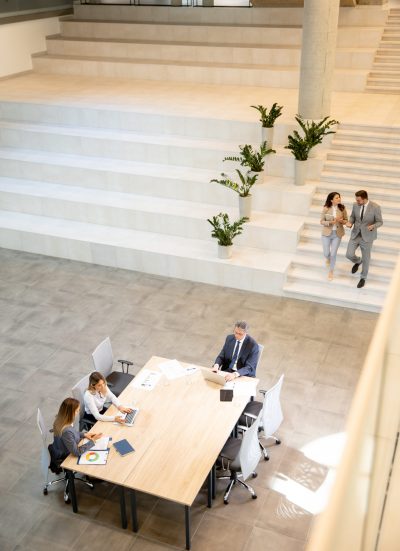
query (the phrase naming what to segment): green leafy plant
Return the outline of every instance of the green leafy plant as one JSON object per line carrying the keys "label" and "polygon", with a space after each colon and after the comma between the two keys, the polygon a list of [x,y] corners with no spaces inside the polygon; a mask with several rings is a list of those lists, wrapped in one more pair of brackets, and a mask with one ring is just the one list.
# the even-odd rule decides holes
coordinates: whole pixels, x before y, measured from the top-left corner
{"label": "green leafy plant", "polygon": [[213,228],[211,236],[216,238],[218,240],[218,244],[222,246],[229,246],[233,244],[233,240],[236,236],[241,234],[243,230],[243,224],[249,220],[244,217],[231,223],[229,219],[229,215],[226,213],[220,213],[207,220]]}
{"label": "green leafy plant", "polygon": [[254,105],[250,106],[258,111],[260,115],[260,120],[262,127],[269,128],[273,127],[276,120],[282,113],[283,106],[278,106],[278,104],[274,103],[268,112],[268,108],[261,105]]}
{"label": "green leafy plant", "polygon": [[284,147],[290,150],[293,155],[294,155],[295,159],[300,161],[304,161],[308,159],[309,152],[312,146],[310,144],[308,140],[305,136],[302,137],[297,130],[294,130],[292,135],[288,135],[288,145]]}
{"label": "green leafy plant", "polygon": [[252,172],[261,172],[264,168],[265,160],[264,160],[266,156],[272,153],[276,153],[276,151],[272,149],[268,148],[266,140],[260,146],[259,150],[254,149],[251,145],[247,144],[243,146],[239,146],[240,156],[235,156],[225,157],[222,161],[234,161],[239,162],[241,166],[245,166],[249,168]]}
{"label": "green leafy plant", "polygon": [[338,120],[331,119],[327,116],[319,122],[311,121],[305,121],[300,115],[296,115],[296,120],[302,129],[309,142],[313,147],[321,143],[322,143],[324,136],[335,133],[335,131],[329,129],[340,122],[336,121]]}
{"label": "green leafy plant", "polygon": [[240,183],[235,182],[228,177],[225,173],[221,173],[222,179],[212,179],[211,182],[215,182],[232,190],[239,194],[240,197],[246,197],[250,195],[251,188],[256,182],[258,175],[256,174],[252,175],[248,172],[244,175],[239,169],[235,169],[240,179]]}

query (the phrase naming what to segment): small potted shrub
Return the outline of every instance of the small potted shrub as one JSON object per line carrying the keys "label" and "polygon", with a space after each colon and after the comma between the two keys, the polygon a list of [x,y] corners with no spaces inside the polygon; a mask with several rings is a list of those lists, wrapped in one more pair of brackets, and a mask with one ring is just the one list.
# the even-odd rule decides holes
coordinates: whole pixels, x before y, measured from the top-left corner
{"label": "small potted shrub", "polygon": [[221,179],[212,179],[211,182],[215,182],[232,190],[239,195],[239,214],[241,218],[245,217],[249,220],[251,213],[251,203],[252,197],[250,192],[258,177],[258,174],[251,174],[249,171],[244,174],[238,169],[236,169],[239,178],[239,182],[236,182],[230,179],[225,173],[221,173]]}
{"label": "small potted shrub", "polygon": [[227,213],[220,213],[207,220],[211,225],[213,229],[211,235],[213,237],[217,239],[218,245],[218,257],[222,259],[228,259],[231,257],[232,251],[233,240],[236,236],[241,234],[243,230],[243,225],[247,220],[247,218],[243,217],[231,223]]}
{"label": "small potted shrub", "polygon": [[252,145],[247,144],[243,146],[239,146],[240,154],[239,156],[235,156],[225,157],[222,161],[232,161],[239,162],[241,166],[247,167],[251,173],[260,173],[264,171],[265,161],[266,156],[272,153],[276,153],[276,151],[268,147],[267,143],[265,140],[260,146],[259,150],[253,149]]}
{"label": "small potted shrub", "polygon": [[301,136],[297,130],[294,130],[292,135],[288,135],[288,145],[284,147],[290,150],[293,155],[295,159],[295,185],[304,185],[306,177],[307,166],[307,162],[309,155],[310,150],[312,146],[311,145],[307,137],[308,136]]}
{"label": "small potted shrub", "polygon": [[270,147],[274,147],[273,146],[274,125],[276,120],[282,113],[283,106],[279,106],[275,102],[270,109],[262,105],[252,105],[251,107],[255,109],[259,112],[260,116],[261,128],[261,140],[262,142],[266,141]]}
{"label": "small potted shrub", "polygon": [[307,137],[310,143],[312,143],[312,147],[310,151],[309,157],[315,157],[317,152],[316,146],[322,143],[324,137],[330,134],[334,134],[336,132],[330,128],[340,123],[337,120],[331,119],[330,120],[328,116],[318,122],[312,121],[314,120],[308,121],[304,120],[300,115],[297,119],[304,133]]}

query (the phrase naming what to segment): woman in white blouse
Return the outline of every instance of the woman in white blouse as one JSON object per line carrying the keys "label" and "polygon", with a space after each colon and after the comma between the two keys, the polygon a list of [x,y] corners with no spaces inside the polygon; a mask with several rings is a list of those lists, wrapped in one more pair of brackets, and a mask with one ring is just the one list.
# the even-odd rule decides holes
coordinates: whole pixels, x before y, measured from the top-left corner
{"label": "woman in white blouse", "polygon": [[84,401],[85,413],[84,418],[93,422],[100,421],[98,420],[124,423],[124,417],[119,415],[105,415],[106,408],[103,406],[107,402],[111,402],[122,413],[130,413],[133,409],[122,406],[118,399],[110,390],[103,375],[98,372],[92,372],[89,377],[89,385],[84,395]]}
{"label": "woman in white blouse", "polygon": [[336,260],[336,255],[342,238],[345,232],[343,226],[347,223],[348,219],[347,211],[343,204],[341,204],[341,197],[339,193],[335,192],[330,192],[327,197],[321,215],[320,223],[323,225],[322,234],[323,253],[326,261],[326,265],[329,267],[328,279],[332,281]]}

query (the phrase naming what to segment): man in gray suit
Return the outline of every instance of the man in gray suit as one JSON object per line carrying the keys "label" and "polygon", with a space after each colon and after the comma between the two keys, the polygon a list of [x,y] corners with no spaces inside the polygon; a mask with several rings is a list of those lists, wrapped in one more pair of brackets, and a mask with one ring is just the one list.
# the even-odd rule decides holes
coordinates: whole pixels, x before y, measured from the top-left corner
{"label": "man in gray suit", "polygon": [[[360,288],[364,287],[368,273],[372,243],[377,237],[377,228],[383,224],[380,206],[368,199],[368,193],[364,190],[360,190],[355,193],[356,202],[353,205],[352,213],[346,226],[353,229],[352,230],[347,249],[346,256],[353,263],[352,272],[354,275],[358,270],[361,263],[362,269],[357,287]],[[356,251],[359,246],[361,250],[361,258],[356,255]]]}

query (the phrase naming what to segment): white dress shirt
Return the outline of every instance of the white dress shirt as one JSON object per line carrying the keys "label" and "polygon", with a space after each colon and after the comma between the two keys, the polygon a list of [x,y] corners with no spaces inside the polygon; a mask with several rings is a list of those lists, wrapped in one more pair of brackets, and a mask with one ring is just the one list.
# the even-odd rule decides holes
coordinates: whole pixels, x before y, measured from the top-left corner
{"label": "white dress shirt", "polygon": [[94,416],[96,420],[107,421],[115,421],[115,416],[100,414],[99,412],[103,409],[106,402],[112,402],[117,408],[121,405],[119,401],[115,395],[107,387],[107,391],[104,396],[98,392],[93,393],[88,390],[85,391],[84,398],[84,402],[85,412]]}

